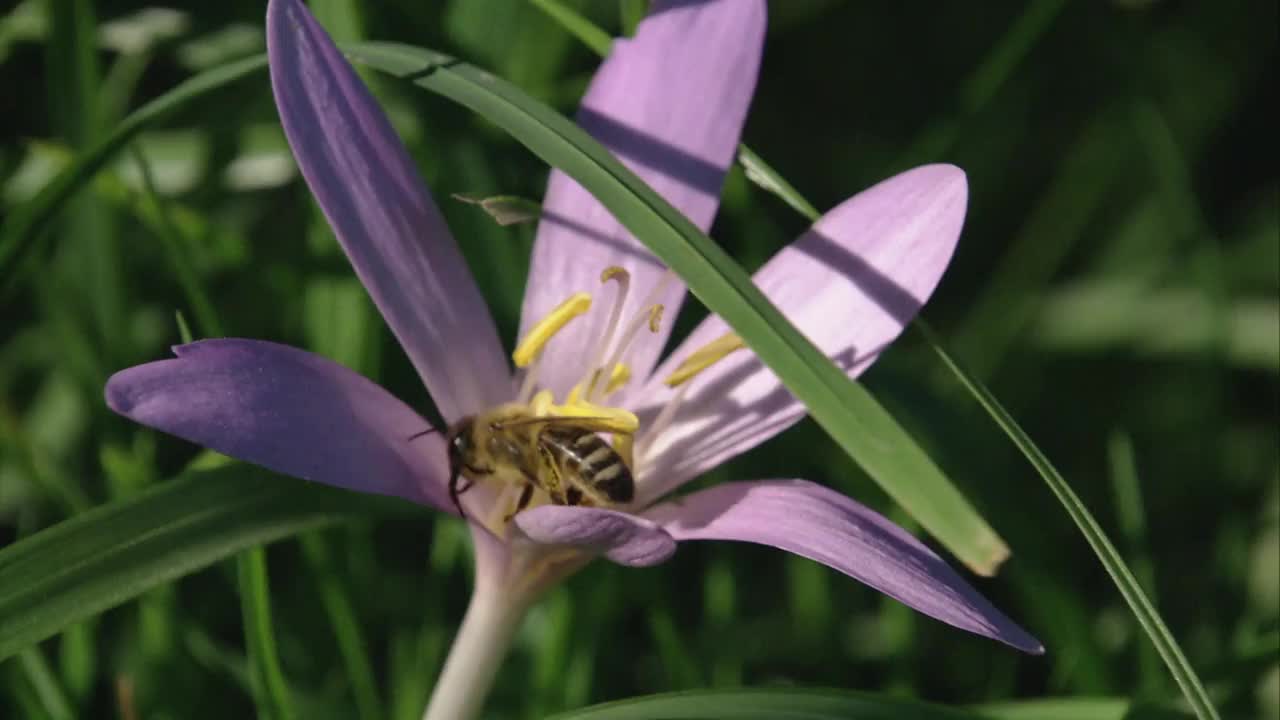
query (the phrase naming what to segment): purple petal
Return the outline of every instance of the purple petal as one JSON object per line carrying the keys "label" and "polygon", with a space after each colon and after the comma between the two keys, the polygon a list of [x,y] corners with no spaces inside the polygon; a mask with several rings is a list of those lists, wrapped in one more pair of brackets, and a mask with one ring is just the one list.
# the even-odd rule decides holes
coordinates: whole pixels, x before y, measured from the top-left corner
{"label": "purple petal", "polygon": [[644,514],[664,527],[677,540],[731,540],[768,545],[820,562],[866,584],[923,613],[958,628],[988,637],[1028,653],[1043,654],[1043,646],[989,603],[942,560],[916,538],[877,513],[825,487],[804,480],[777,480],[722,484],[655,507]]}
{"label": "purple petal", "polygon": [[[631,40],[619,39],[596,74],[584,98],[577,119],[580,125],[704,231],[710,227],[718,205],[724,174],[732,163],[756,80],[762,52],[766,9],[759,0],[710,0],[706,2],[659,2]],[[552,171],[543,206],[522,313],[521,335],[574,291],[600,292],[600,272],[612,264],[625,268],[632,274],[632,290],[624,317],[632,317],[666,269],[585,190],[562,172]],[[590,315],[569,326],[548,348],[542,367],[544,384],[560,396],[574,384],[583,368],[582,355],[600,333],[616,292],[611,288],[599,294],[599,301]],[[637,343],[628,359],[636,378],[646,378],[665,342],[686,290],[676,279],[653,301],[665,304],[667,321],[659,332]]]}
{"label": "purple petal", "polygon": [[640,567],[658,564],[668,559],[676,550],[676,542],[669,534],[652,521],[622,512],[599,508],[544,505],[517,513],[512,521],[517,529],[529,540],[540,544],[573,546],[595,554],[602,554],[612,561],[625,566]]}
{"label": "purple petal", "polygon": [[351,490],[395,496],[454,512],[445,490],[447,462],[440,433],[409,439],[431,426],[406,405],[368,379],[323,357],[288,346],[255,340],[219,339],[201,341],[173,348],[177,358],[144,364],[115,373],[106,384],[105,398],[110,409],[133,420],[231,456],[286,474]]}
{"label": "purple petal", "polygon": [[511,398],[509,371],[492,320],[468,268],[408,154],[381,109],[321,27],[298,0],[270,0],[267,16],[267,39],[273,91],[283,126],[299,167],[359,277],[419,373],[442,415],[449,421]]}
{"label": "purple petal", "polygon": [[[821,218],[810,231],[776,255],[753,277],[758,286],[798,328],[853,378],[862,373],[897,336],[933,292],[951,258],[962,227],[967,197],[965,173],[952,165],[930,165],[907,171],[854,196]],[[654,441],[643,458],[642,502],[654,500],[682,483],[777,434],[802,418],[806,410],[750,352],[738,351],[695,378],[673,424]],[[649,407],[639,413],[643,422],[674,394],[660,382],[695,349],[729,331],[722,319],[713,316],[704,321],[661,367],[642,394]]]}

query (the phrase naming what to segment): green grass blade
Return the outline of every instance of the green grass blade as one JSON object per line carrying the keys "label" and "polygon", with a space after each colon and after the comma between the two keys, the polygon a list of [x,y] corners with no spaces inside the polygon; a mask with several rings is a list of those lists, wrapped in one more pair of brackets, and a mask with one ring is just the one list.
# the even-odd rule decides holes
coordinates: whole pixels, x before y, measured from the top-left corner
{"label": "green grass blade", "polygon": [[810,221],[817,221],[822,214],[769,164],[753,150],[744,144],[740,144],[737,158],[745,173],[747,179],[766,191],[778,196],[788,205]]}
{"label": "green grass blade", "polygon": [[[822,214],[769,164],[751,148],[744,144],[738,146],[737,160],[749,181],[780,198],[796,211],[811,221],[816,221]],[[590,49],[603,58],[610,52],[612,40],[609,34],[575,11],[557,0],[529,0]]]}
{"label": "green grass blade", "polygon": [[181,229],[173,220],[163,200],[157,191],[151,167],[141,147],[135,144],[131,147],[134,159],[139,168],[147,201],[154,209],[158,234],[164,246],[174,274],[198,323],[204,337],[222,337],[224,333],[211,301],[200,283],[198,275],[189,261],[184,251],[188,241],[181,234]]}
{"label": "green grass blade", "polygon": [[529,0],[531,4],[538,8],[553,20],[559,24],[586,46],[599,55],[603,56],[608,53],[612,43],[612,37],[607,33],[575,10],[558,0]]}
{"label": "green grass blade", "polygon": [[82,619],[132,599],[147,590],[231,556],[247,548],[355,516],[363,502],[349,493],[279,476],[248,466],[237,465],[209,471],[193,472],[149,490],[129,500],[102,506],[0,549],[0,661]]}
{"label": "green grass blade", "polygon": [[1042,0],[1025,4],[1021,14],[1007,29],[982,60],[958,87],[950,111],[930,123],[901,155],[896,158],[890,169],[895,170],[933,161],[948,154],[953,148],[965,125],[986,106],[1038,43],[1067,5],[1066,0]]}
{"label": "green grass blade", "polygon": [[[1141,587],[1153,601],[1157,599],[1155,571],[1146,537],[1147,529],[1142,491],[1137,469],[1137,461],[1132,439],[1128,433],[1115,429],[1108,439],[1107,451],[1120,535],[1130,557],[1133,572]],[[1153,653],[1150,645],[1139,642],[1137,671],[1141,696],[1156,698],[1160,692],[1164,677],[1159,667],[1159,658]]]}
{"label": "green grass blade", "polygon": [[720,720],[897,720],[904,717],[919,720],[983,720],[984,716],[962,710],[870,693],[829,690],[805,690],[790,688],[771,689],[697,690],[645,696],[601,704],[552,716],[549,720],[691,720],[695,718],[716,718]]}
{"label": "green grass blade", "polygon": [[247,653],[252,687],[259,718],[270,720],[283,720],[294,717],[290,692],[279,661],[271,618],[269,587],[265,551],[262,547],[254,547],[240,554],[236,559]]}
{"label": "green grass blade", "polygon": [[647,13],[648,0],[617,0],[619,7],[619,15],[622,35],[629,37],[634,35],[640,23]]}
{"label": "green grass blade", "polygon": [[415,47],[393,43],[370,43],[346,46],[353,60],[405,79],[463,105],[504,129],[547,163],[562,170],[592,192],[613,215],[685,281],[694,295],[728,324],[806,407],[821,427],[908,512],[959,559],[980,574],[992,575],[1008,554],[1008,548],[917,443],[861,385],[853,382],[782,315],[753,283],[747,273],[718,246],[579,127],[501,79],[448,56]]}
{"label": "green grass blade", "polygon": [[360,720],[377,720],[386,716],[378,693],[376,680],[358,618],[349,594],[340,580],[340,576],[333,562],[329,545],[320,532],[304,534],[301,541],[304,557],[319,589],[319,595],[343,660],[347,680],[351,686]]}
{"label": "green grass blade", "polygon": [[1203,720],[1217,720],[1219,716],[1198,676],[1190,665],[1180,647],[1142,588],[1096,520],[1050,461],[985,386],[969,374],[943,349],[936,336],[924,323],[917,323],[918,327],[928,340],[931,347],[960,383],[967,389],[1020,450],[1041,476],[1077,526],[1115,584],[1170,671],[1197,717]]}
{"label": "green grass blade", "polygon": [[33,690],[36,699],[47,716],[54,720],[70,720],[76,716],[70,701],[41,650],[35,647],[29,647],[19,654],[19,666]]}
{"label": "green grass blade", "polygon": [[1124,720],[1131,717],[1130,712],[1132,703],[1127,699],[1103,697],[1073,697],[1071,698],[1056,698],[1028,701],[990,703],[972,707],[975,711],[994,720]]}
{"label": "green grass blade", "polygon": [[53,218],[57,215],[71,197],[81,188],[141,130],[172,112],[238,80],[265,69],[266,55],[257,55],[195,75],[132,113],[107,136],[77,156],[75,162],[59,174],[57,178],[7,218],[0,234],[0,287],[11,288],[15,278],[14,268],[35,250]]}
{"label": "green grass blade", "polygon": [[[988,390],[957,365],[925,323],[918,319],[913,323],[944,363],[977,399],[1040,473],[1076,523],[1113,579],[1200,718],[1217,718],[1216,713],[1201,683],[1169,631],[1106,536],[1064,480]],[[963,95],[967,111],[982,106],[1039,37],[1061,11],[1063,2],[1051,2],[1027,11],[1008,33],[1000,51],[991,57],[970,80]],[[818,216],[816,209],[754,152],[744,145],[740,147],[739,160],[750,179],[755,172],[765,178],[765,182],[755,181],[763,188],[780,196],[795,210],[812,221]]]}

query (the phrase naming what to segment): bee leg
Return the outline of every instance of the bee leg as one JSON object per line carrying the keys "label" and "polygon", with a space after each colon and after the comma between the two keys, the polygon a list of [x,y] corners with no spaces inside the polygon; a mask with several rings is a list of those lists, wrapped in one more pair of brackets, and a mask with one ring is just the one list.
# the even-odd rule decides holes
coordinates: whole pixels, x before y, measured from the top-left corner
{"label": "bee leg", "polygon": [[469,465],[463,466],[469,475],[463,478],[464,482],[456,489],[456,494],[459,495],[470,489],[475,483],[474,476],[480,476],[489,475],[493,473],[495,469]]}
{"label": "bee leg", "polygon": [[510,522],[514,515],[527,507],[531,501],[535,487],[532,483],[526,483],[523,487],[514,509],[504,517],[504,523]]}
{"label": "bee leg", "polygon": [[580,505],[585,505],[589,504],[589,499],[585,498],[581,490],[576,487],[569,487],[564,496],[565,504],[573,506]]}
{"label": "bee leg", "polygon": [[[459,496],[473,487],[475,483],[474,476],[490,475],[494,472],[493,468],[486,468],[467,465],[453,468],[448,487],[450,498],[461,516],[466,517],[459,500]],[[461,475],[464,468],[467,472],[468,476]]]}

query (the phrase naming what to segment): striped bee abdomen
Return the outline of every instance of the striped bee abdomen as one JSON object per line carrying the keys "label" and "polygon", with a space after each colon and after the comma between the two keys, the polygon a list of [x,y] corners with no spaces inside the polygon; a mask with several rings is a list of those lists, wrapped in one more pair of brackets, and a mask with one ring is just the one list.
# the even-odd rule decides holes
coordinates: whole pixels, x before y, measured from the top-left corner
{"label": "striped bee abdomen", "polygon": [[551,424],[540,433],[539,442],[558,458],[568,487],[564,491],[564,503],[569,505],[590,504],[598,505],[630,502],[634,496],[634,478],[621,458],[606,442],[593,432],[579,428]]}

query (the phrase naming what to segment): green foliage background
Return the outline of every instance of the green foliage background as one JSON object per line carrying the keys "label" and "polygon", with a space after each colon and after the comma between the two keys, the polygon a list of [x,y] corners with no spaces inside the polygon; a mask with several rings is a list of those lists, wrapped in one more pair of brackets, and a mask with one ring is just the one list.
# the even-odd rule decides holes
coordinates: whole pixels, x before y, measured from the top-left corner
{"label": "green foliage background", "polygon": [[[908,5],[791,0],[772,3],[764,68],[744,139],[821,209],[915,163],[951,161],[969,172],[971,208],[956,260],[924,314],[950,349],[993,389],[1069,479],[1138,574],[1227,717],[1280,717],[1280,381],[1280,227],[1277,220],[1276,4],[1272,2],[953,3]],[[1045,658],[1029,658],[946,628],[817,565],[758,547],[688,545],[666,566],[635,572],[597,563],[551,594],[527,620],[488,706],[494,717],[525,718],[643,693],[687,688],[786,685],[849,687],[961,705],[1053,696],[1130,699],[1142,706],[1175,707],[1179,693],[1092,553],[1035,473],[912,331],[864,379],[1013,547],[1013,559],[980,589],[1046,643]],[[50,243],[0,282],[0,545],[177,476],[198,451],[107,413],[100,392],[111,371],[163,356],[179,336],[172,312],[180,308],[197,334],[265,338],[310,348],[366,373],[428,413],[430,400],[359,286],[291,165],[263,73],[181,112],[121,154],[59,217]],[[331,528],[272,544],[267,553],[275,638],[298,716],[417,718],[468,597],[466,541],[460,524],[393,503]],[[126,113],[195,72],[261,50],[262,3],[191,4],[170,15],[125,0],[26,0],[0,19],[0,79],[7,101],[0,122],[0,200],[7,218],[77,152],[103,137]],[[236,718],[253,712],[235,562],[226,561],[108,611],[0,664],[0,717]],[[547,169],[491,125],[435,97],[370,73],[368,77],[416,156],[509,340],[516,325],[533,226],[501,227],[450,193],[540,197]],[[362,3],[327,0],[311,4],[338,39],[392,39],[438,49],[493,71],[569,114],[597,62],[593,54],[526,0]],[[806,422],[709,478],[801,476],[827,483],[906,521],[819,429]],[[749,269],[758,266],[807,223],[734,170],[712,235]],[[642,3],[577,3],[601,26],[620,33]],[[189,283],[204,287],[212,307],[188,304]],[[691,307],[677,322],[687,330],[700,314]]]}

